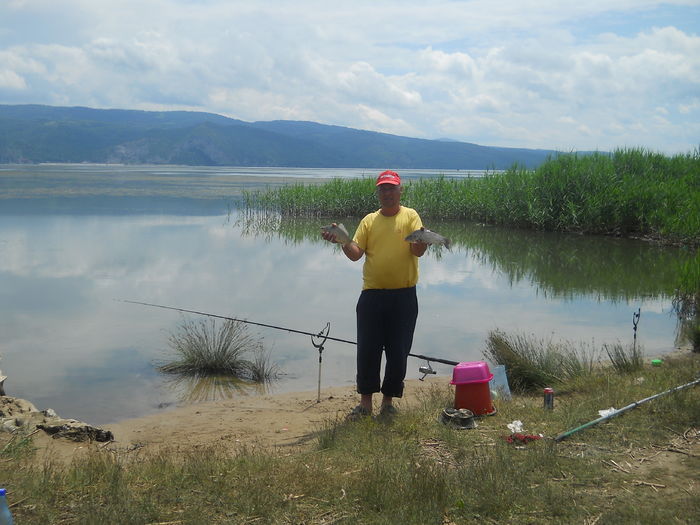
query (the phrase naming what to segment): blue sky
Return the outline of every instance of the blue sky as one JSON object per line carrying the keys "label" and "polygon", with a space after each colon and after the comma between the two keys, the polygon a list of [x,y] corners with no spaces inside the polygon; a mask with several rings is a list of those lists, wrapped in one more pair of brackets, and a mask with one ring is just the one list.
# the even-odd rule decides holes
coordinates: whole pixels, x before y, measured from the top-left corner
{"label": "blue sky", "polygon": [[31,103],[128,109],[208,111],[248,121],[286,119],[311,121],[422,138],[447,138],[486,145],[568,150],[583,150],[638,146],[668,153],[691,152],[700,146],[700,1],[598,0],[577,1],[491,0],[436,1],[406,0],[337,2],[307,0],[5,0],[0,3],[0,104]]}

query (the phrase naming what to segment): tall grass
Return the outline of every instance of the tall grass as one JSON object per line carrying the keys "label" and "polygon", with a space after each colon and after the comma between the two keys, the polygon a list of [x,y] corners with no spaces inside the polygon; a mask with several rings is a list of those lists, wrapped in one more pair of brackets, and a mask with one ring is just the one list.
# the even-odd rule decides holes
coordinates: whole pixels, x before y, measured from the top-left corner
{"label": "tall grass", "polygon": [[495,329],[488,334],[484,356],[493,363],[505,365],[510,387],[516,392],[529,392],[540,390],[544,387],[557,385],[577,377],[591,374],[597,362],[595,349],[582,345],[575,346],[570,343],[558,343],[522,334],[510,335]]}
{"label": "tall grass", "polygon": [[643,365],[643,355],[641,349],[636,345],[632,345],[626,346],[620,343],[606,344],[603,347],[607,354],[614,369],[619,373],[629,373],[636,372],[642,369]]}
{"label": "tall grass", "polygon": [[642,350],[637,344],[625,345],[621,343],[603,344],[601,352],[589,345],[576,346],[569,342],[553,342],[522,334],[510,335],[496,329],[489,333],[486,342],[485,357],[494,363],[505,365],[509,384],[514,391],[523,393],[537,391],[547,386],[553,386],[592,375],[602,365],[598,357],[603,351],[609,357],[609,365],[618,374],[637,372],[643,368],[644,363]]}
{"label": "tall grass", "polygon": [[[671,242],[700,245],[700,152],[668,156],[638,148],[618,150],[610,154],[560,154],[549,159],[534,171],[515,166],[504,172],[492,172],[481,178],[449,179],[442,177],[420,179],[405,184],[403,204],[417,209],[424,218],[466,220],[542,230],[645,237]],[[245,193],[245,208],[279,212],[287,216],[327,217],[336,219],[351,216],[357,217],[377,208],[373,178],[347,180],[337,179],[323,185],[294,185],[263,192]]]}

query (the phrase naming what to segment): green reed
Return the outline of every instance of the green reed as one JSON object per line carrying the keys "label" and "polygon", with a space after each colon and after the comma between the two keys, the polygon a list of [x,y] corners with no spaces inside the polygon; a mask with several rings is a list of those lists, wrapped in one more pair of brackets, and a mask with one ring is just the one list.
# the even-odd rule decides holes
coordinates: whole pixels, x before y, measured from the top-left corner
{"label": "green reed", "polygon": [[[454,179],[439,177],[406,182],[404,186],[403,203],[418,210],[425,219],[466,220],[541,230],[645,237],[693,245],[700,244],[700,156],[698,152],[668,156],[639,148],[618,150],[612,153],[576,154],[558,154],[534,170],[515,166],[504,172],[489,172],[485,176]],[[377,208],[373,178],[347,180],[335,179],[326,184],[305,185],[299,184],[267,191],[249,192],[244,195],[245,208],[279,212],[286,216],[339,218],[348,216],[359,217]]]}
{"label": "green reed", "polygon": [[268,190],[244,191],[243,195],[245,208],[258,210],[279,212],[286,216],[295,217],[340,217],[364,215],[367,211],[377,206],[374,190],[374,184],[371,179],[334,179],[324,184],[315,184],[307,185],[299,183]]}

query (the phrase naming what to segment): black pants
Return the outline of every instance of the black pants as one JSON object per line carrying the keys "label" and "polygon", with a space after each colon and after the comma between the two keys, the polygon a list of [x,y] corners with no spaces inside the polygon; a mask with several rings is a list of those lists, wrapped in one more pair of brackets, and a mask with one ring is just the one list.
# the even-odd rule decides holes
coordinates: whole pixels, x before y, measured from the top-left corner
{"label": "black pants", "polygon": [[[415,287],[389,290],[377,289],[363,290],[358,301],[356,309],[357,319],[357,391],[361,394],[372,394],[381,391],[385,396],[402,397],[406,372],[407,360],[412,344],[418,310],[416,291]],[[380,375],[382,352],[386,353],[386,363],[383,381],[380,386]]]}

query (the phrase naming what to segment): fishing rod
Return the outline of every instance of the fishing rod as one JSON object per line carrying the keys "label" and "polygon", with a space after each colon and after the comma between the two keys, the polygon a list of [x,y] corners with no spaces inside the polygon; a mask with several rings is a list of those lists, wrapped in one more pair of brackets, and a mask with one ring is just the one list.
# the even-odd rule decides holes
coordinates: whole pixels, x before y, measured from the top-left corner
{"label": "fishing rod", "polygon": [[[325,339],[354,345],[358,345],[355,341],[323,335],[325,329],[318,333],[315,333],[269,324],[215,314],[194,310],[156,304],[129,300],[120,300],[121,302],[159,308],[200,315],[227,320],[240,322],[299,334],[306,335],[313,337],[322,337]],[[409,356],[425,360],[429,362],[436,362],[453,366],[460,364],[455,361],[416,354],[408,353]]]}
{"label": "fishing rod", "polygon": [[268,324],[262,323],[210,313],[199,311],[175,307],[161,305],[143,302],[128,300],[120,300],[121,302],[159,308],[193,314],[206,316],[220,319],[240,322],[253,325],[265,327],[304,335],[308,335],[312,337],[323,337],[330,340],[351,344],[356,344],[356,342],[322,335],[325,330],[325,328],[318,333],[314,333]]}
{"label": "fishing rod", "polygon": [[[320,381],[322,357],[325,341],[330,340],[348,344],[357,345],[357,342],[345,339],[333,337],[329,336],[330,328],[330,321],[319,333],[314,333],[275,325],[257,322],[194,310],[131,300],[120,300],[121,302],[187,313],[254,325],[303,335],[307,335],[311,337],[312,345],[319,350],[319,369],[318,392],[317,402],[320,401]],[[429,374],[436,374],[436,372],[429,363],[434,362],[455,366],[459,364],[458,362],[419,354],[408,353],[409,356],[427,361],[428,365],[419,367],[419,372],[423,374],[421,381]]]}
{"label": "fishing rod", "polygon": [[577,432],[596,425],[637,407],[640,405],[670,393],[678,391],[700,383],[700,378],[690,382],[670,389],[665,391],[648,397],[632,403],[620,409],[570,430],[563,433],[554,438],[554,442],[560,442]]}

